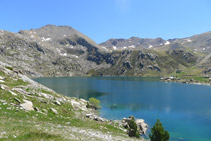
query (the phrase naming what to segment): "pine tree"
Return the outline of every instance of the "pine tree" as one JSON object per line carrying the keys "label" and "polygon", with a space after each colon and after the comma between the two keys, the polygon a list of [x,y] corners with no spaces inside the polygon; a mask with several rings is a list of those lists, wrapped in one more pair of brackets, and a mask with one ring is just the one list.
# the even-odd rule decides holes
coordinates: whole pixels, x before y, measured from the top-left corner
{"label": "pine tree", "polygon": [[140,136],[138,132],[138,128],[134,118],[133,116],[130,121],[128,123],[129,126],[128,133],[129,136],[132,137],[140,138]]}
{"label": "pine tree", "polygon": [[164,130],[164,126],[163,128],[162,124],[158,118],[154,126],[153,127],[152,129],[151,127],[151,133],[149,135],[151,141],[168,141],[170,137],[169,133],[167,132],[169,131]]}

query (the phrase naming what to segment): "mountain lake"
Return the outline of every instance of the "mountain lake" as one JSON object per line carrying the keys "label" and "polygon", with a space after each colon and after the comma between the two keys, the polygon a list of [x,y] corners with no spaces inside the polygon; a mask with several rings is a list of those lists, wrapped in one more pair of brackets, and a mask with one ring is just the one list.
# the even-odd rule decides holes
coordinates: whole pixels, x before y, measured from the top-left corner
{"label": "mountain lake", "polygon": [[115,120],[132,115],[136,118],[143,118],[149,126],[148,133],[154,124],[157,118],[160,119],[165,129],[169,131],[170,135],[170,140],[175,141],[211,141],[211,86],[190,84],[174,83],[173,82],[167,83],[159,81],[159,78],[126,77],[61,77],[59,78],[37,78],[36,81],[50,88],[59,93],[66,95],[66,96],[82,98],[87,100],[91,97],[95,97],[101,101],[102,110],[100,108],[100,115],[105,118]]}

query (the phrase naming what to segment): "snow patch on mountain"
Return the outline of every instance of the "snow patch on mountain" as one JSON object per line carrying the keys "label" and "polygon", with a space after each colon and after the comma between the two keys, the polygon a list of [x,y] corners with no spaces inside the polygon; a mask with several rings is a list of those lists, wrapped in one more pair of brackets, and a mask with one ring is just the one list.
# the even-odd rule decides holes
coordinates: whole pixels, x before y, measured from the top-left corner
{"label": "snow patch on mountain", "polygon": [[166,40],[165,45],[169,45],[170,43],[171,42],[167,41]]}

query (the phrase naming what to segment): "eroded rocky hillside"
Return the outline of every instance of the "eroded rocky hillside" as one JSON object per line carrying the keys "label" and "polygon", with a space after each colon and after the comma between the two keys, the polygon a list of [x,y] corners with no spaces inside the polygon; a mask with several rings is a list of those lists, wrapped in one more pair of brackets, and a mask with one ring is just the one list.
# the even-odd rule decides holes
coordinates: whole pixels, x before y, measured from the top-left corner
{"label": "eroded rocky hillside", "polygon": [[[110,39],[105,42],[101,43],[100,45],[108,49],[117,51],[132,50],[142,50],[143,52],[143,49],[150,51],[149,52],[153,51],[156,54],[161,58],[162,58],[167,55],[169,57],[167,57],[170,62],[174,67],[174,71],[179,72],[185,71],[186,72],[191,71],[191,68],[195,70],[196,75],[203,74],[207,75],[206,74],[210,75],[211,69],[211,36],[211,32],[207,32],[202,34],[196,35],[190,37],[179,39],[173,39],[165,40],[161,38],[151,39],[144,38],[132,37],[128,39]],[[169,63],[163,63],[163,65],[161,65],[162,63],[160,59],[159,61],[161,69],[162,68],[169,67]],[[143,74],[147,74],[144,71]],[[173,71],[169,71],[169,73],[171,72]],[[170,60],[173,59],[174,61]],[[164,73],[166,73],[165,70]]]}
{"label": "eroded rocky hillside", "polygon": [[67,26],[62,26],[48,25],[38,29],[22,30],[18,33],[13,33],[1,30],[0,33],[0,60],[13,66],[18,71],[31,77],[65,76],[82,75],[114,75],[123,76],[127,75],[132,76],[162,76],[177,73],[189,73],[195,75],[209,75],[211,72],[211,33],[209,32],[200,35],[196,35],[188,38],[180,39],[173,39],[165,40],[161,38],[151,39],[144,39],[136,37],[132,37],[129,39],[111,39],[99,45],[86,36],[72,28]]}

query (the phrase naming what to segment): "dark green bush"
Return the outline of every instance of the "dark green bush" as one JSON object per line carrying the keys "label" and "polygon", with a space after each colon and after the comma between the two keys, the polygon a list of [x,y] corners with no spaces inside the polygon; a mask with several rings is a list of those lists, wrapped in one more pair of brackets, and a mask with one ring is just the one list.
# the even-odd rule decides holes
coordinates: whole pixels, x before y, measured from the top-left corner
{"label": "dark green bush", "polygon": [[140,135],[137,129],[138,129],[137,126],[136,122],[135,121],[133,116],[131,119],[131,120],[128,121],[128,126],[129,126],[128,130],[128,134],[131,138],[132,137],[140,138]]}
{"label": "dark green bush", "polygon": [[8,66],[6,66],[6,68],[12,71],[13,71],[13,68]]}

